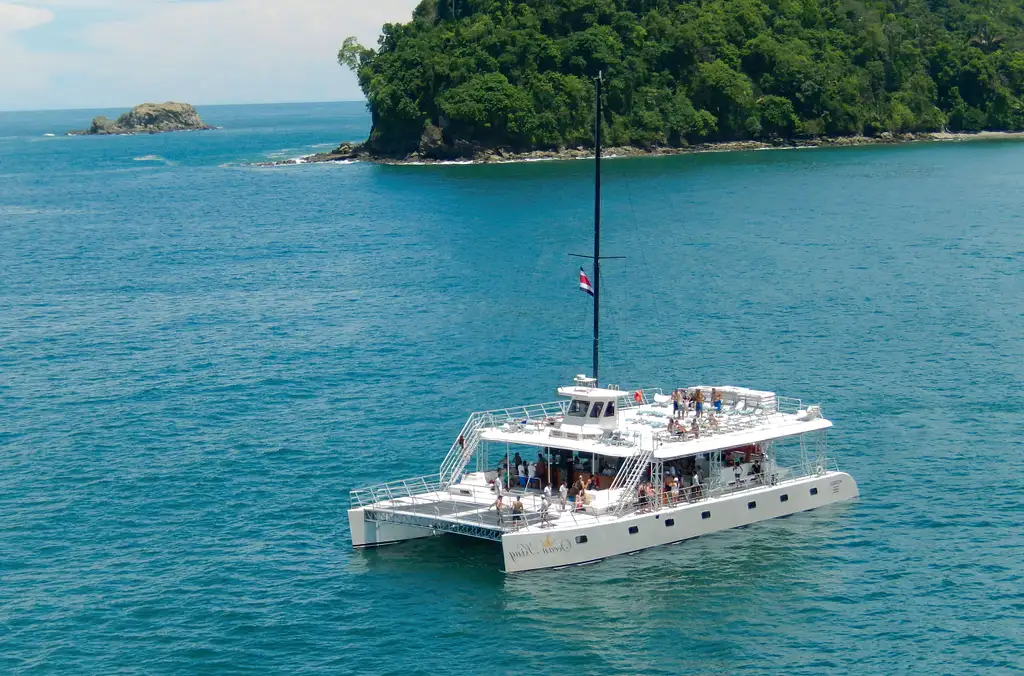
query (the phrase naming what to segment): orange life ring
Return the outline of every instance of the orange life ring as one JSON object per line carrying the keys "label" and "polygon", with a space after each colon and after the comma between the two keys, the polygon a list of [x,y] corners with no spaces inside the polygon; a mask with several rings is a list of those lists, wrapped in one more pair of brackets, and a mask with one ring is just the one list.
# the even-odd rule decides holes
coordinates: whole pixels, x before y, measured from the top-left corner
{"label": "orange life ring", "polygon": [[638,403],[642,402],[643,398],[642,391],[638,390],[633,393],[633,397],[636,402]]}

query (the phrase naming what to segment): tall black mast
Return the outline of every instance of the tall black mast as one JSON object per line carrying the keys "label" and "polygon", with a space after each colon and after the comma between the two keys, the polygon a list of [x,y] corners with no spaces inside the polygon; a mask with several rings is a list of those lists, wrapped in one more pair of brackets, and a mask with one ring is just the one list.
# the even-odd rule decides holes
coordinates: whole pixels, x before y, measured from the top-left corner
{"label": "tall black mast", "polygon": [[593,357],[593,377],[599,386],[599,310],[600,276],[600,218],[601,196],[601,130],[602,108],[601,102],[602,78],[600,72],[596,82],[595,150],[595,207],[594,230],[594,278],[593,282],[594,294]]}

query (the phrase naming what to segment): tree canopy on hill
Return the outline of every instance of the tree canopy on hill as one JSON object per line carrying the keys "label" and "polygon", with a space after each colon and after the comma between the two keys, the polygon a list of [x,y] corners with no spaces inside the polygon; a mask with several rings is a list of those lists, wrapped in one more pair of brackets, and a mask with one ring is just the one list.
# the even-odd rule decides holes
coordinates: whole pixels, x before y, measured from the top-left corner
{"label": "tree canopy on hill", "polygon": [[405,154],[430,145],[507,147],[517,151],[589,145],[592,138],[594,81],[600,71],[605,75],[604,127],[611,145],[682,146],[695,142],[934,131],[1024,130],[1024,10],[1019,0],[453,0],[422,0],[408,24],[385,24],[375,51],[347,38],[339,52],[338,61],[356,72],[373,118],[369,147],[378,153]]}

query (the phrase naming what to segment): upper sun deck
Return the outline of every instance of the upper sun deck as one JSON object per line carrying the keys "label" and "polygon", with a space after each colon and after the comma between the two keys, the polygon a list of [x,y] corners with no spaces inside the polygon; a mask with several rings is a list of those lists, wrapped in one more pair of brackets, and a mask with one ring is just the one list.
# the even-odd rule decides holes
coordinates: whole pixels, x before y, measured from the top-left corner
{"label": "upper sun deck", "polygon": [[[674,417],[671,397],[649,391],[640,392],[640,402],[635,402],[628,392],[591,388],[568,387],[559,389],[559,394],[572,397],[572,401],[512,409],[504,420],[495,417],[480,430],[480,440],[584,452],[613,457],[628,457],[640,451],[650,451],[656,459],[667,460],[744,446],[825,429],[833,424],[821,416],[819,407],[804,408],[800,400],[778,397],[774,393],[725,386],[716,388],[722,395],[722,411],[716,411],[709,401],[704,404],[704,416],[697,416],[693,410],[684,411],[681,417]],[[563,410],[562,416],[552,416],[546,413],[556,405]],[[669,432],[669,425],[683,425],[683,432]],[[702,390],[709,397],[712,387],[697,387],[689,391]],[[531,415],[530,410],[545,410],[545,415]],[[606,407],[610,401],[615,408],[608,416]],[[526,414],[517,417],[519,409]]]}

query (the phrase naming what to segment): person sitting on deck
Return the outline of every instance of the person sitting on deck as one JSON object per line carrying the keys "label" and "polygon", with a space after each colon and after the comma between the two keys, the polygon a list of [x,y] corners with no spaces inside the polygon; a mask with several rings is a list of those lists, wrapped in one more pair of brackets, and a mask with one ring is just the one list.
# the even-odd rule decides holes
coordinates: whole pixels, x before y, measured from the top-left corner
{"label": "person sitting on deck", "polygon": [[517,531],[520,528],[523,517],[524,507],[520,496],[517,495],[512,505],[512,519],[514,527]]}
{"label": "person sitting on deck", "polygon": [[592,475],[586,486],[586,490],[599,490],[599,484],[598,480],[597,475]]}
{"label": "person sitting on deck", "polygon": [[709,413],[709,419],[708,417],[709,426],[713,429],[719,429],[719,424],[718,420],[714,414],[715,413]]}
{"label": "person sitting on deck", "polygon": [[690,431],[696,438],[700,438],[700,431],[697,419],[695,418],[692,423]]}

